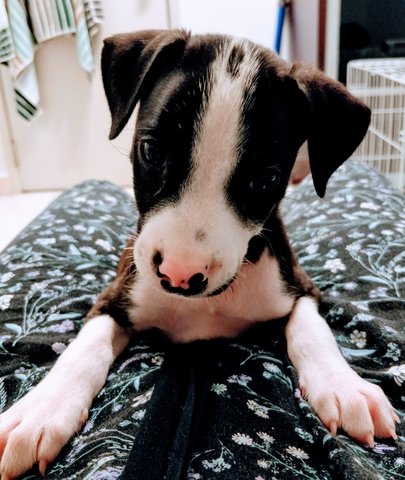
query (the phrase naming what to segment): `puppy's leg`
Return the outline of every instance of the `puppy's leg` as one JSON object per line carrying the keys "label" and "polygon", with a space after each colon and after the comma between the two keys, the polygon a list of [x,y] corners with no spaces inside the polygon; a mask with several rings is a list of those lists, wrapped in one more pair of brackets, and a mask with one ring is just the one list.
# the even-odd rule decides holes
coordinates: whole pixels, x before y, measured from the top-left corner
{"label": "puppy's leg", "polygon": [[53,461],[70,437],[81,428],[88,416],[88,411],[94,398],[105,383],[110,365],[128,344],[129,338],[128,332],[123,329],[109,315],[102,315],[87,322],[77,337],[62,354],[50,372],[36,387],[0,416],[0,449],[1,459],[0,468],[1,480],[9,480],[22,474],[38,461],[40,473],[44,474],[47,464]]}
{"label": "puppy's leg", "polygon": [[300,386],[303,394],[308,400],[325,426],[335,435],[338,428],[343,428],[353,439],[370,446],[374,446],[374,436],[382,438],[391,437],[396,438],[395,429],[395,422],[400,422],[393,408],[380,387],[365,381],[353,371],[342,356],[330,329],[323,318],[319,315],[316,303],[311,297],[301,297],[297,302],[286,327],[286,333],[289,356],[299,375]]}

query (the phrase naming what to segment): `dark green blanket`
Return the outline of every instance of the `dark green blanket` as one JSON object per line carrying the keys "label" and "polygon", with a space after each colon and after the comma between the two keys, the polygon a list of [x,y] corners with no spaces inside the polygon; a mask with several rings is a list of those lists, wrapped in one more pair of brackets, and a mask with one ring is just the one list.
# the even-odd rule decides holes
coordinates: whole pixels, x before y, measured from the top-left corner
{"label": "dark green blanket", "polygon": [[[187,462],[183,469],[188,480],[357,479],[405,479],[405,198],[374,171],[360,164],[348,162],[333,176],[325,200],[317,198],[308,179],[284,201],[285,220],[300,262],[323,291],[322,312],[335,333],[343,354],[361,376],[380,385],[388,395],[403,423],[398,427],[399,441],[381,440],[373,449],[361,447],[341,433],[334,439],[319,421],[310,407],[300,396],[295,372],[286,354],[282,320],[255,329],[237,341],[212,342],[209,348],[202,342],[179,353],[198,369],[176,368],[179,352],[154,335],[139,339],[115,362],[105,386],[97,397],[83,430],[71,440],[46,475],[47,479],[112,479],[120,477],[129,459],[135,472],[141,471],[139,462],[145,462],[143,472]],[[1,354],[0,409],[4,410],[40,380],[79,330],[83,318],[96,296],[113,277],[119,254],[134,227],[136,216],[133,202],[121,189],[107,182],[86,182],[62,195],[22,233],[0,256],[0,350]],[[23,478],[41,478],[35,469]],[[165,357],[170,359],[162,376],[161,365]],[[152,480],[152,475],[141,473],[135,478]],[[169,469],[168,480],[174,480],[176,473]],[[130,454],[135,440],[138,449]]]}

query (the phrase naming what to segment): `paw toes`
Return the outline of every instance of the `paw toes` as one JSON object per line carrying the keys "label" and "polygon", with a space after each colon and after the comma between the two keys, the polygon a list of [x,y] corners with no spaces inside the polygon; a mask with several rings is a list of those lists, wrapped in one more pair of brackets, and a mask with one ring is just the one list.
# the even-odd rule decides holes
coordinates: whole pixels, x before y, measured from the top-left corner
{"label": "paw toes", "polygon": [[369,383],[351,372],[346,378],[335,378],[328,382],[324,381],[321,385],[310,391],[309,400],[321,420],[332,435],[336,435],[337,429],[341,428],[351,437],[360,443],[374,447],[374,437],[381,438],[397,438],[394,425],[400,421],[392,406],[382,390],[379,386]]}
{"label": "paw toes", "polygon": [[[23,421],[9,433],[8,437],[5,442],[5,446],[0,465],[1,480],[8,477],[13,478],[22,474],[38,462],[41,474],[44,475],[47,465],[54,460],[62,447],[66,443],[68,436],[59,425],[54,428],[39,426],[37,421]],[[24,451],[24,455],[20,454]]]}
{"label": "paw toes", "polygon": [[351,437],[358,442],[371,447],[374,447],[374,437],[381,438],[397,438],[395,431],[395,424],[399,423],[399,419],[392,406],[381,388],[364,380],[354,373],[354,371],[344,376],[333,376],[318,383],[310,385],[308,399],[322,422],[332,435],[336,435],[337,430],[341,428]]}
{"label": "paw toes", "polygon": [[48,464],[47,460],[43,459],[40,459],[39,462],[39,470],[40,474],[44,477],[46,472],[46,467],[47,469]]}
{"label": "paw toes", "polygon": [[39,462],[41,474],[41,464],[44,472],[47,465],[55,460],[55,459],[64,445],[66,444],[69,439],[70,435],[64,432],[63,428],[56,428],[48,428],[43,431],[40,439],[37,444],[37,446],[35,458],[35,462]]}
{"label": "paw toes", "polygon": [[400,424],[401,422],[400,418],[398,416],[392,408],[392,417],[395,423]]}
{"label": "paw toes", "polygon": [[336,431],[341,425],[341,417],[339,401],[334,393],[327,392],[321,394],[309,396],[308,401],[312,405],[323,424],[330,430],[336,428]]}
{"label": "paw toes", "polygon": [[351,394],[343,397],[341,401],[342,406],[341,408],[342,412],[343,422],[348,428],[358,428],[362,426],[369,430],[373,430],[373,423],[368,404],[366,400],[362,395],[356,394],[356,392],[351,392]]}
{"label": "paw toes", "polygon": [[[3,453],[0,465],[1,479],[6,478],[13,478],[19,476],[31,467],[35,461],[35,447],[29,439],[29,435],[19,426],[10,433]],[[21,455],[20,452],[24,452],[24,455]]]}
{"label": "paw toes", "polygon": [[381,409],[372,411],[372,415],[375,427],[375,434],[377,438],[387,438],[391,437],[396,439],[395,426],[394,419],[391,412],[384,409]]}
{"label": "paw toes", "polygon": [[80,416],[80,423],[78,431],[79,430],[84,426],[84,425],[88,419],[89,415],[89,410],[87,409],[83,409]]}
{"label": "paw toes", "polygon": [[374,431],[372,432],[368,432],[362,435],[360,435],[357,437],[353,436],[353,438],[361,444],[365,445],[371,448],[374,448],[375,444],[374,437]]}
{"label": "paw toes", "polygon": [[337,432],[338,426],[337,422],[335,420],[331,420],[328,424],[325,424],[326,427],[330,432],[332,436],[336,436]]}
{"label": "paw toes", "polygon": [[17,428],[20,422],[20,421],[10,417],[9,418],[3,417],[4,418],[0,418],[0,458],[3,454],[10,434],[15,428]]}
{"label": "paw toes", "polygon": [[6,473],[4,473],[1,469],[0,472],[1,480],[12,480],[13,478],[12,476]]}
{"label": "paw toes", "polygon": [[363,394],[367,400],[368,405],[375,429],[375,436],[378,438],[387,438],[391,437],[395,439],[397,438],[395,431],[395,424],[399,419],[389,401],[381,389],[373,384],[369,386],[375,387],[369,392],[364,392]]}

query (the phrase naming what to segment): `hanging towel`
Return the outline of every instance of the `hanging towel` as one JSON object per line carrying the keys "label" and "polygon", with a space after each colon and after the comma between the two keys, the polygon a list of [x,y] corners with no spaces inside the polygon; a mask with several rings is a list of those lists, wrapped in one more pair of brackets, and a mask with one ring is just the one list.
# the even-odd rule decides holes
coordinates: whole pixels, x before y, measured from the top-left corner
{"label": "hanging towel", "polygon": [[[18,113],[29,122],[40,112],[39,105],[40,100],[34,64],[35,43],[40,44],[59,36],[76,33],[77,51],[78,60],[82,68],[89,73],[93,71],[95,63],[91,41],[91,37],[97,33],[103,20],[103,13],[102,0],[0,0],[0,63],[8,62],[14,81],[17,109]],[[24,7],[27,3],[28,11]],[[32,25],[32,32],[28,26]]]}
{"label": "hanging towel", "polygon": [[87,26],[90,36],[91,37],[98,33],[100,26],[104,19],[102,1],[100,0],[84,0],[84,4]]}
{"label": "hanging towel", "polygon": [[59,36],[76,32],[77,52],[79,63],[86,72],[91,73],[94,68],[94,59],[92,46],[90,37],[98,32],[100,23],[102,22],[103,16],[101,1],[65,0],[28,0],[29,11],[35,38],[39,44],[46,41]]}
{"label": "hanging towel", "polygon": [[87,24],[83,0],[72,0],[73,7],[76,24],[76,45],[78,58],[79,62],[83,69],[89,73],[93,72],[94,66],[94,60],[90,36]]}
{"label": "hanging towel", "polygon": [[11,34],[7,13],[5,5],[4,0],[0,0],[0,63],[6,62],[15,57],[15,53],[14,46]]}
{"label": "hanging towel", "polygon": [[[12,41],[9,45],[8,58],[8,63],[14,83],[17,112],[26,120],[30,121],[40,113],[39,102],[40,101],[39,92],[34,63],[34,57],[35,45],[33,36],[29,28],[27,12],[22,1],[16,0],[7,0],[6,7],[7,6],[9,30]],[[11,45],[13,48],[13,53],[11,50]]]}
{"label": "hanging towel", "polygon": [[71,0],[28,0],[30,18],[32,23],[33,31],[36,40],[38,44],[65,34],[75,33],[76,30],[75,21]]}

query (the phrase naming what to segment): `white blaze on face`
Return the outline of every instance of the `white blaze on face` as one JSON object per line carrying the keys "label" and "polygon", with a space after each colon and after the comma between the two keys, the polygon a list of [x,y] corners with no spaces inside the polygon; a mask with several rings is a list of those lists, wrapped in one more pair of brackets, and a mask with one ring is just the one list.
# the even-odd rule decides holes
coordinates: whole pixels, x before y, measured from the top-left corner
{"label": "white blaze on face", "polygon": [[[246,43],[230,42],[221,52],[212,66],[211,73],[211,88],[209,96],[205,100],[204,107],[198,121],[198,128],[193,148],[193,172],[191,189],[193,193],[205,195],[210,192],[214,196],[223,193],[223,188],[233,171],[237,163],[237,150],[241,141],[242,129],[242,114],[248,91],[252,89],[259,66],[259,62]],[[237,75],[232,76],[228,70],[229,57],[235,45],[243,50],[245,55],[238,67]]]}
{"label": "white blaze on face", "polygon": [[[189,179],[182,192],[178,203],[165,206],[149,216],[135,245],[135,258],[140,271],[146,268],[152,273],[151,259],[156,251],[161,251],[163,258],[170,257],[174,262],[213,267],[208,270],[208,293],[220,287],[234,276],[244,258],[249,240],[259,232],[259,228],[245,226],[227,203],[225,187],[238,162],[238,147],[242,140],[242,114],[247,95],[254,85],[254,80],[259,68],[259,61],[247,43],[233,41],[222,47],[210,70],[208,91],[194,129],[195,138],[192,149],[192,168]],[[229,59],[235,46],[243,52],[243,57],[238,64],[236,73],[232,75],[229,70]],[[203,240],[197,238],[197,231],[205,234]]]}

